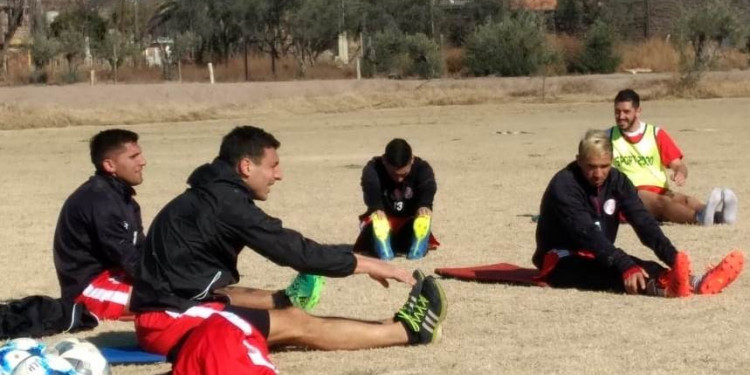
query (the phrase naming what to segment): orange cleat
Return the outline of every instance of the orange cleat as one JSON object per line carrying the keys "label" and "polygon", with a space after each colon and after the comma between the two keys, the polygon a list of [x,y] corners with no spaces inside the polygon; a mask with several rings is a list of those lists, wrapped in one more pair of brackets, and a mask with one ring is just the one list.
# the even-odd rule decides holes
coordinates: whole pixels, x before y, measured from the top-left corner
{"label": "orange cleat", "polygon": [[744,253],[738,250],[734,250],[724,257],[720,263],[708,271],[703,277],[695,294],[715,294],[719,293],[735,280],[741,274],[744,264]]}
{"label": "orange cleat", "polygon": [[672,269],[669,272],[669,277],[667,281],[666,292],[667,297],[679,298],[682,297],[689,297],[692,293],[690,282],[690,261],[687,253],[681,251],[677,253]]}

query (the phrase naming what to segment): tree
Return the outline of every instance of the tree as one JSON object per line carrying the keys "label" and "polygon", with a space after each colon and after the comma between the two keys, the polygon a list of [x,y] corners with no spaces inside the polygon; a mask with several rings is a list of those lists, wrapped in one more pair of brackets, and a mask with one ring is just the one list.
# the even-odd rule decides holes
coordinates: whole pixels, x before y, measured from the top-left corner
{"label": "tree", "polygon": [[294,28],[290,21],[290,15],[300,4],[300,0],[266,0],[268,5],[262,19],[264,25],[263,32],[260,37],[258,46],[260,50],[269,54],[271,58],[271,69],[274,76],[276,75],[276,62],[278,58],[288,53],[293,44],[293,39],[289,32]]}
{"label": "tree", "polygon": [[60,45],[60,51],[64,56],[68,64],[68,73],[65,78],[67,82],[77,82],[77,70],[82,58],[85,56],[85,38],[82,33],[74,30],[63,30],[58,37]]}
{"label": "tree", "polygon": [[35,32],[33,35],[33,43],[30,51],[35,68],[40,70],[45,68],[49,62],[51,62],[59,52],[60,48],[60,43],[55,39],[49,37],[42,32]]}
{"label": "tree", "polygon": [[591,27],[585,36],[583,49],[579,60],[576,67],[571,67],[570,70],[585,73],[611,73],[615,71],[621,61],[620,57],[615,50],[615,35],[612,27],[602,21],[597,21]]}
{"label": "tree", "polygon": [[676,39],[681,65],[681,72],[680,83],[683,88],[691,88],[697,85],[705,71],[710,67],[722,45],[742,46],[745,42],[747,30],[736,11],[728,0],[708,0],[693,8],[685,11],[676,21]]}
{"label": "tree", "polygon": [[489,23],[479,27],[466,43],[465,54],[466,67],[476,76],[496,75],[505,76],[518,76],[534,74],[545,61],[546,46],[540,17],[530,12],[519,12],[512,16],[506,16],[500,23]]}
{"label": "tree", "polygon": [[93,44],[92,49],[94,56],[105,60],[109,63],[111,71],[113,72],[114,82],[118,83],[118,71],[121,66],[126,60],[135,56],[139,53],[139,49],[132,39],[125,36],[117,30],[111,29],[100,42]]}

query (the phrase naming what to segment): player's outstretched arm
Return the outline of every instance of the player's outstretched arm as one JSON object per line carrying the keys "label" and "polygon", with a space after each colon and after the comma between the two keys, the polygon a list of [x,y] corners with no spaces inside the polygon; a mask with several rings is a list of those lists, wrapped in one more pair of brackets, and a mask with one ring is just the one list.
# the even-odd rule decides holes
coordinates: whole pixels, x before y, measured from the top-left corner
{"label": "player's outstretched arm", "polygon": [[390,286],[388,280],[393,280],[409,284],[410,285],[414,285],[416,281],[409,271],[395,266],[389,263],[373,258],[357,254],[355,254],[357,265],[354,272],[356,274],[366,274],[386,287]]}

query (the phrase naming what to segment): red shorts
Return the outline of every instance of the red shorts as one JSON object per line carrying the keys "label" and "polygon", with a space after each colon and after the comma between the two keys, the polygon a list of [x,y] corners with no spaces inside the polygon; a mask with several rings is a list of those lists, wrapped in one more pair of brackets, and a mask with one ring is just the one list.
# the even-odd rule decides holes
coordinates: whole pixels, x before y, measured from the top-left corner
{"label": "red shorts", "polygon": [[209,375],[232,374],[259,375],[271,375],[279,373],[269,358],[268,346],[264,337],[258,330],[235,314],[228,312],[218,312],[210,316],[191,332],[177,355],[172,371],[172,375],[191,375],[196,374]]}
{"label": "red shorts", "polygon": [[137,314],[135,320],[135,329],[139,345],[144,351],[166,355],[179,343],[187,333],[196,328],[213,315],[231,316],[236,317],[263,337],[267,337],[270,329],[270,318],[267,310],[250,309],[233,306],[227,306],[222,303],[212,302],[194,306],[182,312],[164,311],[151,311]]}
{"label": "red shorts", "polygon": [[119,270],[106,270],[94,278],[91,282],[75,300],[76,303],[82,303],[94,315],[101,320],[117,320],[124,317],[129,301],[132,288],[131,283],[123,271]]}
{"label": "red shorts", "polygon": [[184,335],[201,324],[212,315],[225,309],[225,305],[221,303],[209,303],[193,307],[181,313],[177,313],[168,311],[154,311],[136,314],[135,326],[138,342],[141,348],[146,351],[163,355],[167,355],[171,349],[175,346]]}
{"label": "red shorts", "polygon": [[639,191],[644,190],[642,191],[647,191],[652,192],[659,195],[663,195],[667,193],[669,191],[668,189],[656,186],[644,185],[640,186],[635,187]]}

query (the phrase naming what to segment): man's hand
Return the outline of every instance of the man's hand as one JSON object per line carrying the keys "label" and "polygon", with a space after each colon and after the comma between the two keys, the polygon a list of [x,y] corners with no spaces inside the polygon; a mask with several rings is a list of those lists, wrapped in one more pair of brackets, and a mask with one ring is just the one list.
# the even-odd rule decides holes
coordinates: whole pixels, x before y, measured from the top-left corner
{"label": "man's hand", "polygon": [[390,286],[388,280],[394,280],[408,284],[413,286],[416,282],[410,272],[404,269],[394,266],[389,263],[373,258],[355,254],[357,261],[357,266],[354,272],[356,274],[367,274],[386,288]]}
{"label": "man's hand", "polygon": [[686,178],[685,174],[679,171],[676,171],[672,174],[671,179],[677,186],[681,186],[685,184]]}
{"label": "man's hand", "polygon": [[668,168],[672,170],[673,172],[671,176],[671,180],[678,186],[682,186],[686,182],[687,174],[687,167],[685,163],[680,159],[676,159],[669,164]]}
{"label": "man's hand", "polygon": [[417,210],[417,216],[430,216],[432,215],[432,211],[427,207],[419,207]]}
{"label": "man's hand", "polygon": [[646,286],[646,280],[649,276],[647,272],[641,268],[636,266],[626,272],[624,279],[624,285],[626,293],[631,294],[638,294],[639,290],[645,290]]}

